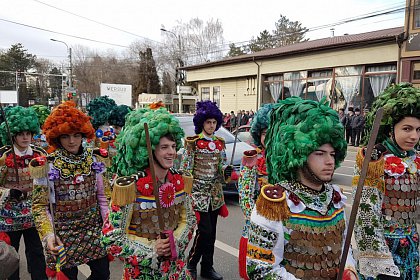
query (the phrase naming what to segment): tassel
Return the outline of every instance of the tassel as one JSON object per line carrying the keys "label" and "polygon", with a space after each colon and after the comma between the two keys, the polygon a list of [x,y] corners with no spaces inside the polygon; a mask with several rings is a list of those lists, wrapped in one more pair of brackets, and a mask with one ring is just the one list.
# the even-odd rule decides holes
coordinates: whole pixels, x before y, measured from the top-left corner
{"label": "tassel", "polygon": [[120,206],[124,206],[130,204],[134,202],[136,198],[136,186],[134,181],[128,182],[128,184],[124,184],[124,177],[122,177],[118,179],[113,188],[112,194],[111,196],[112,204]]}
{"label": "tassel", "polygon": [[223,205],[219,210],[219,216],[223,217],[224,218],[228,217],[229,213],[228,209],[226,205],[227,204],[223,204]]}
{"label": "tassel", "polygon": [[0,232],[0,240],[4,241],[7,244],[11,246],[11,242],[10,238],[8,234],[4,232]]}
{"label": "tassel", "polygon": [[115,259],[115,257],[110,254],[109,255],[108,253],[107,258],[109,262],[113,262]]}
{"label": "tassel", "polygon": [[184,182],[184,191],[189,194],[193,193],[192,192],[193,180],[193,176],[189,174],[185,173],[181,175],[183,176],[182,177]]}
{"label": "tassel", "polygon": [[[371,160],[368,165],[367,178],[380,178],[383,176],[384,170],[384,166],[385,162],[384,157],[382,157],[376,161]],[[361,170],[364,159],[363,149],[360,149],[356,156],[356,164]]]}
{"label": "tassel", "polygon": [[247,247],[248,239],[243,237],[240,238],[239,249],[239,254],[238,258],[239,266],[239,273],[240,277],[246,280],[249,280],[246,270],[246,263]]}
{"label": "tassel", "polygon": [[56,280],[69,280],[69,279],[60,269],[56,274]]}
{"label": "tassel", "polygon": [[69,279],[61,270],[61,265],[66,263],[66,254],[65,250],[63,246],[60,246],[57,259],[56,268],[57,273],[56,274],[56,280],[69,280]]}
{"label": "tassel", "polygon": [[[270,185],[266,185],[261,189],[261,193],[258,197],[256,204],[256,209],[257,213],[272,221],[279,221],[286,220],[290,215],[290,211],[287,205],[286,200],[286,194],[281,187]],[[269,197],[265,191],[272,190],[276,187],[278,195],[282,194],[280,198],[273,198]]]}
{"label": "tassel", "polygon": [[47,266],[45,273],[46,271],[46,275],[49,279],[51,278],[55,278],[57,273],[56,271],[48,267]]}
{"label": "tassel", "polygon": [[200,213],[197,211],[195,211],[195,213],[197,224],[199,224],[200,220]]}
{"label": "tassel", "polygon": [[238,173],[234,171],[233,171],[231,176],[231,180],[233,181],[237,181],[239,178]]}
{"label": "tassel", "polygon": [[48,175],[48,171],[49,167],[48,163],[46,163],[40,166],[33,166],[33,163],[37,162],[33,160],[32,160],[29,165],[29,168],[30,176],[34,179],[47,177]]}

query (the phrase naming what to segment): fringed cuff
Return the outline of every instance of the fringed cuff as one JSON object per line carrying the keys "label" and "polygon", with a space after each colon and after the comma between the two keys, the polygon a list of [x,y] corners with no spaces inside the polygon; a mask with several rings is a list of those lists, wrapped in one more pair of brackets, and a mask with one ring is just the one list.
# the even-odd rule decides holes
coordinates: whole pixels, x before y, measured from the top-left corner
{"label": "fringed cuff", "polygon": [[120,206],[124,206],[130,204],[134,202],[136,198],[136,187],[135,183],[133,179],[129,177],[122,177],[117,179],[115,184],[113,188],[112,194],[111,196],[112,204]]}

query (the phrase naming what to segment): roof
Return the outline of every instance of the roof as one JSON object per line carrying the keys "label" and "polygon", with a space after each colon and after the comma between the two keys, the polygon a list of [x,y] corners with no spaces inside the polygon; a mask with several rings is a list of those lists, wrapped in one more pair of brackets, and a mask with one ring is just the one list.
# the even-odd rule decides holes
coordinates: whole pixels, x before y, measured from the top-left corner
{"label": "roof", "polygon": [[199,64],[183,67],[184,70],[191,70],[221,65],[231,64],[258,60],[299,54],[311,52],[354,47],[357,47],[381,43],[389,43],[396,42],[396,36],[404,32],[404,27],[397,27],[393,28],[380,30],[357,34],[337,36],[298,43],[277,48],[269,49],[249,54],[226,58],[224,59],[207,63]]}

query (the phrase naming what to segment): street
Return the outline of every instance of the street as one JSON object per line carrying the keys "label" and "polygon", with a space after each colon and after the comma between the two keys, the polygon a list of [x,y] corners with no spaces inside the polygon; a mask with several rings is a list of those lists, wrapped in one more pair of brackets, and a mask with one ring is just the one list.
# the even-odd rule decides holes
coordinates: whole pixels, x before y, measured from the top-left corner
{"label": "street", "polygon": [[[225,197],[229,211],[229,216],[225,219],[219,217],[215,255],[214,259],[215,265],[215,269],[224,276],[224,279],[231,280],[239,280],[238,265],[238,249],[243,223],[242,213],[238,203],[238,195],[230,195]],[[351,182],[356,153],[356,148],[349,146],[346,158],[341,167],[337,169],[334,177],[333,182],[341,186],[348,198],[346,211],[347,219],[351,209],[352,200],[351,193]],[[122,263],[118,260],[111,263],[111,280],[117,280],[121,279],[123,267]],[[20,272],[22,280],[30,280],[30,276],[27,272],[26,264],[26,260],[24,252],[24,245],[21,241],[20,253],[21,259],[21,270]],[[79,267],[79,279],[85,280],[89,276],[90,271],[88,266],[84,265]],[[198,266],[198,275],[201,269]],[[199,277],[197,279],[204,279]]]}

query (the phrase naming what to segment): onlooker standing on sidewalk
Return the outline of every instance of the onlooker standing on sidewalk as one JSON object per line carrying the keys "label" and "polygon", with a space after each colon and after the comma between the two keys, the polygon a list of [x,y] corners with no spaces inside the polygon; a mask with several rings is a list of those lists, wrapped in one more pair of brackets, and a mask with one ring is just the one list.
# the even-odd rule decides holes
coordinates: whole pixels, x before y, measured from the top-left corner
{"label": "onlooker standing on sidewalk", "polygon": [[352,132],[351,123],[354,116],[353,107],[349,107],[348,109],[348,113],[346,115],[346,119],[347,119],[345,128],[346,132],[346,140],[348,144],[352,143],[351,139],[352,135]]}
{"label": "onlooker standing on sidewalk", "polygon": [[246,114],[244,110],[242,110],[241,115],[240,122],[240,126],[245,125],[247,125],[249,120],[249,116]]}
{"label": "onlooker standing on sidewalk", "polygon": [[352,145],[358,147],[360,143],[361,133],[364,126],[365,120],[363,115],[361,115],[359,107],[355,109],[355,114],[352,119],[351,121],[352,137],[351,142],[352,140]]}
{"label": "onlooker standing on sidewalk", "polygon": [[224,114],[223,122],[223,126],[228,130],[230,130],[230,121],[231,115],[227,113]]}
{"label": "onlooker standing on sidewalk", "polygon": [[344,109],[339,109],[338,114],[339,112],[339,119],[343,126],[344,127],[346,127],[347,119],[347,117],[344,112]]}
{"label": "onlooker standing on sidewalk", "polygon": [[235,130],[235,129],[237,125],[237,115],[236,117],[234,111],[231,111],[230,122],[230,129],[231,131]]}

